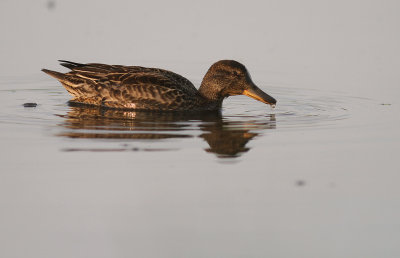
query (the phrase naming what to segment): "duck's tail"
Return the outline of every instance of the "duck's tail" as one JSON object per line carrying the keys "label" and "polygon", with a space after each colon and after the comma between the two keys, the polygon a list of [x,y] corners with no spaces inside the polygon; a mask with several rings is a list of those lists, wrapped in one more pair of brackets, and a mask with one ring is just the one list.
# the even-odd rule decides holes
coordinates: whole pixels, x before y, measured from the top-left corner
{"label": "duck's tail", "polygon": [[74,76],[46,69],[41,70],[52,77],[56,78],[65,88],[68,92],[76,98],[81,96],[82,94],[81,89],[84,85],[82,79],[80,78],[74,78]]}
{"label": "duck's tail", "polygon": [[58,72],[46,69],[44,69],[40,70],[51,76],[59,80],[60,81],[64,81],[65,79],[65,74],[63,73]]}

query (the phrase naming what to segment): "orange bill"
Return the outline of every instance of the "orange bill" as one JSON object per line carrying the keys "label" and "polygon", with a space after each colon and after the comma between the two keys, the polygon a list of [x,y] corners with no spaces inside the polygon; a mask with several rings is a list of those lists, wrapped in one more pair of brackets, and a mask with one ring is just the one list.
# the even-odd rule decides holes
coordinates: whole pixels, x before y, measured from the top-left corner
{"label": "orange bill", "polygon": [[272,97],[266,93],[264,92],[256,86],[255,85],[248,89],[247,89],[243,91],[243,95],[245,95],[262,102],[266,104],[275,105],[277,101]]}

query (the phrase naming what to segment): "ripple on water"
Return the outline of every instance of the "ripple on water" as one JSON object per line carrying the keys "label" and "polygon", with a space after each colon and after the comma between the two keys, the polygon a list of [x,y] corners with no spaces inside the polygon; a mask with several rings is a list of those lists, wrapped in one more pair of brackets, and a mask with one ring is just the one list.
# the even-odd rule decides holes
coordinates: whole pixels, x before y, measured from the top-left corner
{"label": "ripple on water", "polygon": [[[312,90],[280,88],[270,88],[269,92],[278,99],[278,104],[275,109],[244,96],[231,97],[224,104],[222,115],[217,113],[201,114],[186,114],[139,112],[131,111],[105,110],[100,108],[78,107],[67,106],[66,102],[70,96],[58,85],[43,83],[43,86],[32,89],[27,86],[1,91],[2,106],[0,123],[25,125],[27,129],[38,126],[50,129],[51,135],[64,138],[75,139],[74,146],[61,148],[66,151],[150,151],[175,150],[181,147],[179,142],[165,144],[172,139],[202,138],[210,146],[204,150],[213,153],[220,157],[236,157],[249,150],[247,143],[259,135],[265,134],[272,130],[297,130],[339,125],[340,121],[349,117],[348,104],[355,101],[352,98],[331,93]],[[152,148],[139,147],[142,141],[160,143]],[[92,148],[88,148],[82,143],[82,139],[100,143]],[[37,106],[24,107],[23,103],[38,103]],[[109,145],[110,141],[119,145]],[[127,142],[131,145],[120,145]]]}
{"label": "ripple on water", "polygon": [[[273,115],[276,122],[276,128],[282,130],[308,128],[312,127],[316,129],[323,126],[338,125],[340,120],[348,119],[349,115],[348,109],[346,107],[354,100],[350,97],[343,96],[327,92],[311,91],[296,89],[274,88],[272,95],[277,96],[278,100],[277,106],[273,109],[260,103],[248,103],[249,101],[246,97],[242,96],[231,99],[229,109],[225,106],[224,110],[224,114],[227,118],[238,119],[246,119],[261,120]],[[308,92],[310,94],[304,94]]]}

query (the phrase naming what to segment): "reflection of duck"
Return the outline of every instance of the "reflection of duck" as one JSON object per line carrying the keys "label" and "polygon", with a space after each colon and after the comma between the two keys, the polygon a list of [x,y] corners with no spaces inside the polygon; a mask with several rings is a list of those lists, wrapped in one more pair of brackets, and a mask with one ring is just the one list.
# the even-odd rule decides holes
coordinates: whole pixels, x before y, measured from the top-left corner
{"label": "reflection of duck", "polygon": [[205,151],[216,153],[220,157],[233,157],[240,156],[240,154],[249,150],[245,145],[259,134],[251,131],[252,129],[258,131],[262,129],[275,129],[276,126],[275,121],[275,116],[271,115],[268,121],[253,121],[241,122],[235,121],[225,122],[221,119],[212,125],[206,124],[201,129],[206,132],[199,136],[206,140],[210,147]]}
{"label": "reflection of duck", "polygon": [[85,107],[79,106],[72,106],[67,115],[62,115],[66,120],[60,125],[67,129],[65,132],[59,134],[59,136],[74,138],[128,139],[145,139],[158,140],[172,138],[185,138],[196,137],[193,133],[193,124],[199,124],[199,129],[204,132],[200,135],[210,146],[206,151],[215,153],[220,157],[236,157],[250,149],[245,147],[245,144],[259,134],[252,131],[258,131],[266,129],[275,129],[275,123],[274,117],[270,117],[269,121],[224,121],[219,112],[195,113],[177,113],[171,112],[165,113],[161,113],[138,111],[131,111],[112,109],[106,109],[99,107]]}
{"label": "reflection of duck", "polygon": [[65,74],[45,69],[41,70],[59,80],[63,85],[74,97],[73,102],[114,108],[127,109],[167,111],[207,111],[220,109],[224,98],[235,95],[246,95],[267,104],[276,105],[276,100],[257,87],[252,81],[250,75],[244,65],[232,60],[222,60],[215,63],[210,67],[203,80],[198,91],[191,82],[182,76],[166,70],[154,68],[148,68],[136,66],[129,66],[98,64],[94,63],[83,64],[60,60],[62,65],[73,70]]}

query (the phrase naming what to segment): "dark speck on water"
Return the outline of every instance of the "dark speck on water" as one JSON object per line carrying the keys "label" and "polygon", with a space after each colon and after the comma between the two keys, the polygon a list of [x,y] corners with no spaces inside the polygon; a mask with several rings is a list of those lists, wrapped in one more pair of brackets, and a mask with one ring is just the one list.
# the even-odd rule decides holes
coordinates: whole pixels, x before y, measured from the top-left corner
{"label": "dark speck on water", "polygon": [[298,180],[295,182],[296,186],[302,187],[300,186],[305,186],[306,182],[303,180]]}
{"label": "dark speck on water", "polygon": [[36,107],[37,105],[37,103],[24,103],[23,106],[26,107]]}
{"label": "dark speck on water", "polygon": [[55,7],[55,3],[56,5],[55,1],[50,0],[48,1],[47,2],[47,7],[49,10],[53,10]]}

